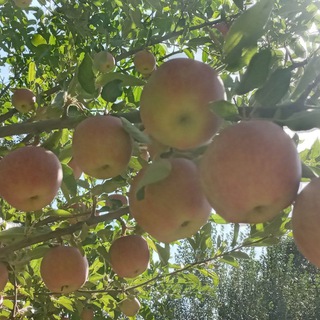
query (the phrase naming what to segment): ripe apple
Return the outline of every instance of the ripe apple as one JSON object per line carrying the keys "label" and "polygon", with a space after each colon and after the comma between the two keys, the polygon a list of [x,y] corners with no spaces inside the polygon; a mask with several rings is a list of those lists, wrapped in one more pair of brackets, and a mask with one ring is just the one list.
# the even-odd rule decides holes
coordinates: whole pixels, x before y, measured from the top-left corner
{"label": "ripe apple", "polygon": [[146,169],[142,168],[134,178],[131,185],[129,193],[129,205],[131,214],[138,224],[149,234],[159,241],[167,243],[192,236],[207,222],[211,212],[211,208],[204,195],[201,188],[198,170],[197,166],[190,160],[182,158],[173,158],[169,160],[171,164],[171,171],[169,175],[161,181],[147,185],[144,189],[144,196],[142,200],[137,198],[137,189]]}
{"label": "ripe apple", "polygon": [[3,291],[8,281],[9,277],[9,275],[7,267],[5,263],[1,262],[0,263],[0,291]]}
{"label": "ripe apple", "polygon": [[134,62],[135,69],[142,74],[145,75],[151,74],[155,69],[156,67],[156,61],[155,57],[150,51],[146,50],[142,50],[138,52],[134,55],[133,63]]}
{"label": "ripe apple", "polygon": [[80,318],[81,316],[81,320],[93,320],[94,318],[94,310],[90,308],[84,308],[81,313]]}
{"label": "ripe apple", "polygon": [[101,51],[97,53],[96,53],[93,58],[93,65],[94,69],[95,69],[102,73],[107,73],[113,70],[115,66],[115,60],[113,56],[110,52],[106,51]]}
{"label": "ripe apple", "polygon": [[108,115],[106,116],[96,116],[90,117],[81,122],[76,128],[73,135],[72,148],[73,156],[76,162],[83,172],[93,177],[100,179],[105,179],[114,177],[124,172],[130,160],[132,152],[132,140],[128,133],[124,130],[120,119],[113,116]]}
{"label": "ripe apple", "polygon": [[221,33],[223,37],[227,37],[226,36],[229,30],[229,27],[227,23],[225,22],[221,22],[217,24],[213,27],[215,28]]}
{"label": "ripe apple", "polygon": [[15,5],[20,8],[25,9],[29,7],[32,2],[32,0],[14,0]]}
{"label": "ripe apple", "polygon": [[319,268],[320,266],[320,250],[319,246],[320,238],[320,200],[319,196],[320,190],[320,178],[314,178],[298,195],[295,201],[292,216],[292,225],[293,237],[298,249],[304,257],[310,261],[313,264]]}
{"label": "ripe apple", "polygon": [[88,261],[82,254],[78,248],[67,246],[57,246],[49,249],[44,256],[41,262],[40,269],[41,276],[44,283],[49,290],[54,293],[61,293],[65,294],[73,292],[82,287],[86,281],[88,276]]}
{"label": "ripe apple", "polygon": [[296,197],[301,177],[301,164],[296,147],[290,137],[277,125],[269,121],[261,120],[250,120],[241,122],[230,126],[221,131],[219,135],[215,137],[205,152],[200,164],[200,172],[203,189],[213,209],[227,221],[237,223],[261,223],[272,219],[293,202]]}
{"label": "ripe apple", "polygon": [[51,203],[56,195],[61,184],[63,175],[60,161],[55,154],[41,147],[31,146],[26,146],[15,150],[6,155],[0,162],[0,194],[10,205],[19,210],[26,211],[30,211],[39,210]]}
{"label": "ripe apple", "polygon": [[18,111],[22,113],[26,113],[34,109],[35,108],[36,98],[35,94],[30,90],[26,88],[18,88],[20,89],[15,89],[12,96],[12,104]]}
{"label": "ripe apple", "polygon": [[77,180],[81,177],[82,173],[83,173],[80,167],[79,167],[73,157],[68,163],[68,165],[73,171],[74,178]]}
{"label": "ripe apple", "polygon": [[136,315],[139,311],[141,307],[139,300],[135,297],[133,298],[127,298],[121,301],[119,305],[119,307],[122,313],[128,317],[132,317]]}
{"label": "ripe apple", "polygon": [[139,235],[130,235],[126,236],[123,236],[114,240],[109,250],[110,263],[113,270],[119,277],[128,278],[134,278],[143,273],[147,268],[149,263],[150,255],[148,245],[146,241]]}
{"label": "ripe apple", "polygon": [[162,144],[178,149],[185,150],[197,147],[207,143],[218,130],[222,121],[221,118],[212,112],[209,107],[209,102],[219,100],[225,99],[225,92],[223,84],[216,71],[209,66],[201,62],[185,58],[177,58],[164,63],[156,70],[151,75],[144,87],[141,95],[140,104],[140,112],[142,121],[148,133]]}

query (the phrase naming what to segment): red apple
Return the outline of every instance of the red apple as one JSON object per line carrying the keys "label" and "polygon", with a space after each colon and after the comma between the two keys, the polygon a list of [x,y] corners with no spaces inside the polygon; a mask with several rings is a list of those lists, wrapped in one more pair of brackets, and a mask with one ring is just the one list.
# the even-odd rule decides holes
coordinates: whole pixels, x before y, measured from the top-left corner
{"label": "red apple", "polygon": [[94,310],[90,308],[84,308],[81,313],[80,318],[81,316],[81,320],[93,320],[94,318]]}
{"label": "red apple", "polygon": [[88,262],[77,247],[57,246],[49,249],[44,256],[41,262],[40,269],[41,276],[44,283],[49,290],[54,293],[61,293],[65,294],[73,292],[82,287],[86,281],[88,276]]}
{"label": "red apple", "polygon": [[183,150],[194,148],[202,145],[208,142],[220,127],[221,121],[220,117],[215,114],[210,110],[209,105],[210,101],[223,100],[225,97],[225,92],[223,84],[216,71],[209,66],[201,62],[185,58],[177,58],[166,62],[153,72],[147,82],[143,89],[140,101],[140,112],[142,121],[148,133],[155,139],[164,145]]}
{"label": "red apple", "polygon": [[110,261],[111,266],[113,270],[119,277],[128,278],[134,278],[143,273],[147,268],[149,263],[150,255],[148,245],[146,241],[141,236],[137,235],[129,235],[127,236],[123,236],[114,240],[111,246],[109,251]]}
{"label": "red apple", "polygon": [[39,210],[51,203],[57,193],[63,178],[61,163],[54,153],[41,147],[31,146],[26,146],[15,150],[6,155],[0,162],[0,195],[11,205],[18,210],[29,211]]}
{"label": "red apple", "polygon": [[190,160],[181,158],[174,158],[169,160],[171,164],[171,171],[169,175],[161,181],[147,185],[144,189],[144,196],[142,200],[137,198],[137,193],[139,184],[147,168],[143,168],[134,178],[131,185],[129,195],[129,200],[130,212],[139,225],[148,233],[159,241],[167,243],[192,236],[207,222],[211,212],[211,208],[204,195],[201,188],[198,170],[197,166]]}
{"label": "red apple", "polygon": [[320,178],[315,178],[300,192],[295,201],[292,216],[292,225],[293,237],[298,249],[304,257],[310,261],[314,265],[320,268],[320,249],[319,245],[320,239],[320,200],[319,196],[320,192]]}
{"label": "red apple", "polygon": [[113,116],[108,115],[106,116],[96,116],[88,118],[81,122],[76,128],[73,135],[72,148],[73,156],[76,162],[83,172],[95,178],[104,179],[111,178],[121,174],[125,171],[130,160],[132,152],[132,140],[128,133],[124,130],[120,119]]}
{"label": "red apple", "polygon": [[290,137],[285,133],[281,127],[269,121],[259,120],[250,120],[241,122],[230,126],[221,131],[213,140],[205,152],[200,164],[201,179],[204,191],[213,209],[227,221],[238,223],[262,223],[272,219],[292,203],[297,194],[301,176],[301,164],[296,147]]}

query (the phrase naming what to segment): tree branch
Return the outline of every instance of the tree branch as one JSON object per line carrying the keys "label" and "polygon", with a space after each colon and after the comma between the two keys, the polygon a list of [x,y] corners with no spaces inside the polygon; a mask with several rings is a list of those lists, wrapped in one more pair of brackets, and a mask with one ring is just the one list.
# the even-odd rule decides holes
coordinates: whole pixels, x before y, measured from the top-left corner
{"label": "tree branch", "polygon": [[79,222],[66,228],[59,228],[53,231],[48,233],[42,234],[32,237],[27,237],[22,240],[9,245],[0,249],[0,258],[4,258],[10,254],[18,250],[31,246],[31,245],[47,241],[52,239],[61,237],[75,232],[82,229],[83,224],[87,224],[89,226],[93,226],[101,222],[109,221],[115,219],[119,219],[123,215],[129,213],[129,207],[125,207],[119,209],[100,216],[91,216],[88,220]]}

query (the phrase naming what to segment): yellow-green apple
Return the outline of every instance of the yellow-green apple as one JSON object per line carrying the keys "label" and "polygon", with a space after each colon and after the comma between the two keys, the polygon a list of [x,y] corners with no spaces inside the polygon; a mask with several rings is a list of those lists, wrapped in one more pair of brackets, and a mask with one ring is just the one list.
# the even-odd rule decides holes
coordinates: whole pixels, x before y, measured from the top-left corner
{"label": "yellow-green apple", "polygon": [[128,200],[126,196],[122,194],[112,194],[108,196],[108,200],[106,201],[105,205],[111,208],[112,209],[116,209],[120,207],[127,206],[128,204]]}
{"label": "yellow-green apple", "polygon": [[96,53],[93,58],[93,68],[102,73],[107,73],[113,70],[115,66],[115,61],[114,57],[110,52],[106,51],[101,51],[97,53]]}
{"label": "yellow-green apple", "polygon": [[18,88],[20,89],[15,89],[12,96],[12,104],[19,112],[24,113],[28,112],[34,109],[35,108],[36,98],[35,94],[30,90],[26,88]]}
{"label": "yellow-green apple", "polygon": [[171,170],[168,176],[157,182],[144,186],[144,198],[137,197],[139,184],[146,171],[146,167],[141,169],[132,181],[129,193],[129,205],[131,214],[139,225],[149,234],[159,241],[167,243],[192,236],[207,222],[211,212],[211,208],[201,188],[198,169],[194,162],[190,160],[182,158],[173,158],[169,159],[171,166]]}
{"label": "yellow-green apple", "polygon": [[209,66],[199,61],[185,58],[177,58],[164,63],[156,70],[151,75],[144,87],[141,95],[140,104],[140,112],[142,121],[148,133],[162,144],[175,148],[183,150],[191,149],[207,143],[218,130],[222,121],[220,117],[211,111],[208,104],[213,101],[222,100],[225,98],[225,91],[224,86],[216,71]]}
{"label": "yellow-green apple", "polygon": [[28,211],[40,210],[51,202],[56,195],[61,184],[63,175],[60,161],[55,154],[41,147],[33,146],[26,146],[15,150],[6,155],[0,162],[0,194],[10,205],[19,210]]}
{"label": "yellow-green apple", "polygon": [[128,297],[120,302],[119,307],[122,313],[128,317],[132,317],[136,315],[139,311],[141,307],[139,300],[135,297],[130,298]]}
{"label": "yellow-green apple", "polygon": [[155,57],[150,51],[146,50],[142,50],[138,52],[134,55],[133,63],[134,62],[135,69],[142,74],[145,75],[151,74],[155,69],[156,67],[156,61]]}
{"label": "yellow-green apple", "polygon": [[90,308],[84,308],[81,313],[80,318],[81,316],[81,320],[93,320],[94,318],[94,310]]}
{"label": "yellow-green apple", "polygon": [[93,177],[101,179],[105,179],[114,177],[124,172],[130,160],[132,152],[132,140],[129,134],[125,131],[119,118],[110,115],[102,116],[103,115],[90,117],[81,122],[75,129],[72,144],[72,151],[74,159],[83,172]]}
{"label": "yellow-green apple", "polygon": [[83,173],[80,167],[79,167],[73,157],[68,163],[68,165],[73,171],[74,178],[77,180],[81,177],[82,173]]}
{"label": "yellow-green apple", "polygon": [[114,240],[110,247],[109,252],[110,263],[113,270],[119,277],[128,278],[134,278],[143,273],[147,268],[149,263],[150,255],[148,245],[145,239],[139,235],[126,235],[128,236],[123,236]]}
{"label": "yellow-green apple", "polygon": [[319,268],[320,266],[320,249],[319,245],[320,239],[320,200],[319,196],[320,190],[320,178],[314,178],[298,195],[295,201],[292,216],[292,225],[293,237],[298,249],[304,257],[310,261],[313,264]]}
{"label": "yellow-green apple", "polygon": [[250,120],[241,122],[230,126],[222,130],[213,140],[204,153],[200,163],[200,172],[203,189],[213,209],[227,221],[237,223],[262,223],[272,219],[292,203],[297,194],[301,177],[301,162],[295,145],[289,136],[285,133],[281,127],[269,121],[261,120]]}
{"label": "yellow-green apple", "polygon": [[49,249],[45,254],[40,265],[40,274],[45,285],[51,292],[67,294],[75,291],[82,287],[86,281],[88,276],[88,262],[85,256],[84,257],[78,248],[69,246],[57,246]]}
{"label": "yellow-green apple", "polygon": [[0,291],[3,291],[8,281],[9,277],[8,269],[5,263],[1,262],[0,263]]}
{"label": "yellow-green apple", "polygon": [[14,0],[15,5],[20,8],[25,9],[29,7],[32,2],[32,0]]}

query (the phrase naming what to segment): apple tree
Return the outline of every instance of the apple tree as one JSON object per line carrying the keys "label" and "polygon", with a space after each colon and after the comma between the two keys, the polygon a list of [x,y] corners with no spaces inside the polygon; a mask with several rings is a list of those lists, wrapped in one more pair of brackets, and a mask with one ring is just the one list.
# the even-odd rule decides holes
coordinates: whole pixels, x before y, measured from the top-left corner
{"label": "apple tree", "polygon": [[[316,250],[320,225],[318,211],[319,140],[305,150],[303,143],[304,131],[319,128],[320,65],[319,48],[320,3],[312,0],[189,0],[102,0],[90,1],[0,0],[0,64],[1,70],[0,97],[1,107],[0,188],[1,220],[0,243],[0,288],[2,292],[0,317],[12,319],[124,319],[128,316],[140,319],[156,319],[155,306],[162,301],[164,292],[175,300],[187,293],[199,298],[205,294],[214,294],[219,283],[217,266],[227,264],[237,267],[240,259],[247,258],[246,247],[276,245],[281,237],[293,235],[300,251],[319,268],[320,255]],[[173,259],[172,253],[184,240],[190,242],[195,258],[183,266]],[[213,242],[212,231],[215,224],[224,224],[233,231],[232,240],[225,242],[218,233]],[[300,196],[298,190],[300,182],[316,181]],[[242,224],[247,225],[245,237],[238,237]],[[291,225],[291,212],[298,196],[297,205],[293,211],[295,224]],[[201,277],[206,277],[211,283],[203,287]],[[301,239],[300,233],[309,235]]]}

